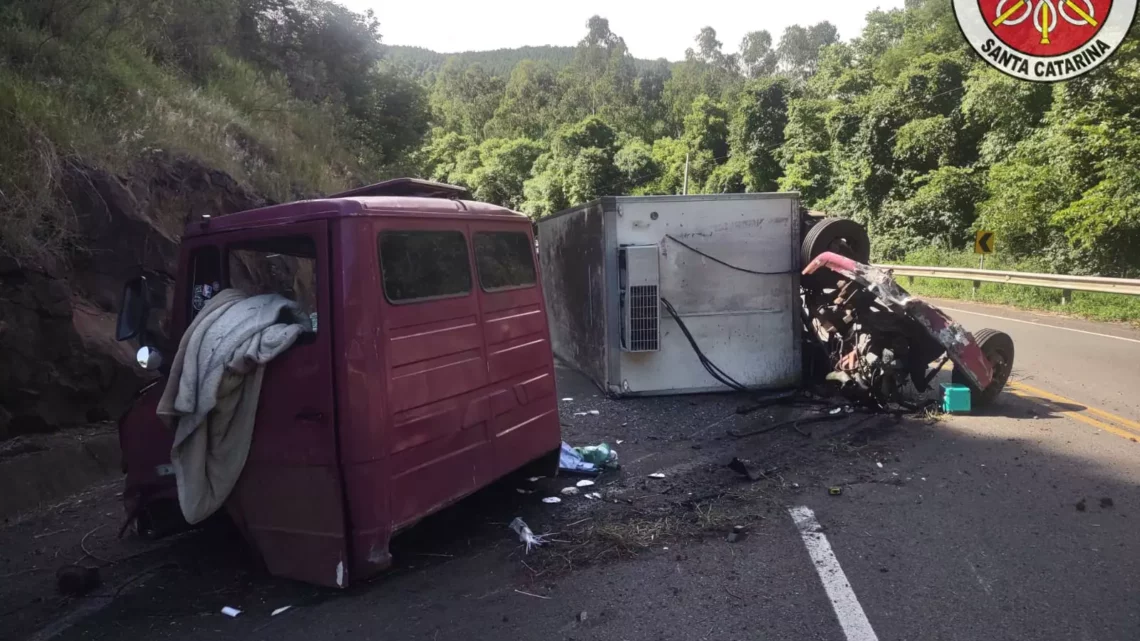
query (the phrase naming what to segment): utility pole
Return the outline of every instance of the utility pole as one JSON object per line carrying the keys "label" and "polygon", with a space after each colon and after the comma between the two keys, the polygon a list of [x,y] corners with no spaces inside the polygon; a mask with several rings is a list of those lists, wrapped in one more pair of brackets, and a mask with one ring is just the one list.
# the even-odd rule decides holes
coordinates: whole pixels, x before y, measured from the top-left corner
{"label": "utility pole", "polygon": [[689,152],[686,152],[686,158],[685,163],[684,176],[683,195],[687,195],[688,182],[689,170]]}

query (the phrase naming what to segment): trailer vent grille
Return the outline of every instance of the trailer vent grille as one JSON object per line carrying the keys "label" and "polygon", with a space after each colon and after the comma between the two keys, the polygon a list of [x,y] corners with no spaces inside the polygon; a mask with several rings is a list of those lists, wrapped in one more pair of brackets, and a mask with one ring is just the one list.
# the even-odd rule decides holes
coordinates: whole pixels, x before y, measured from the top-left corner
{"label": "trailer vent grille", "polygon": [[659,323],[660,319],[659,300],[659,278],[658,247],[654,245],[621,247],[619,257],[619,268],[621,275],[622,349],[629,352],[648,352],[660,350]]}
{"label": "trailer vent grille", "polygon": [[629,351],[655,351],[659,349],[659,294],[657,286],[631,286],[629,290]]}

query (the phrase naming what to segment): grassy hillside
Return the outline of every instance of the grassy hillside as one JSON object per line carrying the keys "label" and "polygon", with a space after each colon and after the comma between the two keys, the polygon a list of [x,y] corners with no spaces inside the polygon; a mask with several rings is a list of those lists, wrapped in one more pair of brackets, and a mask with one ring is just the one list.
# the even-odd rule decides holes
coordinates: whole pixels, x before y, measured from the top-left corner
{"label": "grassy hillside", "polygon": [[[23,262],[41,262],[81,249],[72,240],[74,214],[60,191],[61,168],[72,159],[120,173],[150,149],[159,149],[189,155],[229,174],[269,199],[284,200],[303,194],[336,190],[378,176],[426,131],[426,109],[422,90],[410,81],[372,71],[382,52],[375,24],[336,5],[306,0],[274,0],[258,4],[228,0],[205,0],[201,3],[153,0],[92,0],[83,4],[15,0],[0,12],[0,252]],[[326,37],[335,32],[340,42],[333,48]]]}
{"label": "grassy hillside", "polygon": [[[557,69],[567,68],[573,61],[577,47],[569,46],[526,46],[513,49],[502,49],[445,54],[419,47],[396,45],[388,45],[386,62],[406,69],[416,75],[425,75],[438,71],[449,58],[456,58],[465,64],[477,64],[492,75],[507,77],[519,62],[526,60],[546,63]],[[642,67],[653,63],[654,61],[643,59],[634,59],[635,66]]]}

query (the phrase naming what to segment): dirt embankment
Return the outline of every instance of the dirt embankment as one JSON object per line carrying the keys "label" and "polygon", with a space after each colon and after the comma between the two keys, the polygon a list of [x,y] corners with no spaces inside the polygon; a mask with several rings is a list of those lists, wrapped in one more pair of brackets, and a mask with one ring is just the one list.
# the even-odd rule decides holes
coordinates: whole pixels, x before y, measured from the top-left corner
{"label": "dirt embankment", "polygon": [[[134,345],[114,341],[115,317],[125,280],[143,274],[166,290],[168,311],[173,276],[176,272],[178,238],[187,216],[221,215],[266,204],[263,200],[226,174],[187,158],[155,151],[137,161],[124,175],[115,175],[72,159],[61,164],[61,200],[74,214],[68,253],[49,264],[26,265],[0,254],[0,440],[117,418],[142,380],[142,374],[134,364]],[[166,313],[152,319],[159,331],[166,330]]]}

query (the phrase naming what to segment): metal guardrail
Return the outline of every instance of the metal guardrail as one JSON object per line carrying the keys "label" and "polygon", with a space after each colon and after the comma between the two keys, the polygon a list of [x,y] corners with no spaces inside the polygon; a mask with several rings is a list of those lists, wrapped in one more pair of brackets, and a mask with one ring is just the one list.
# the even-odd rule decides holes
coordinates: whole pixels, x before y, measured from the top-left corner
{"label": "metal guardrail", "polygon": [[1100,292],[1140,296],[1140,279],[1132,279],[1086,276],[1075,276],[962,268],[934,267],[882,264],[876,264],[878,268],[889,270],[896,276],[966,280],[973,281],[975,291],[981,282],[988,282],[1051,288],[1063,290],[1063,299],[1067,301],[1072,291]]}

